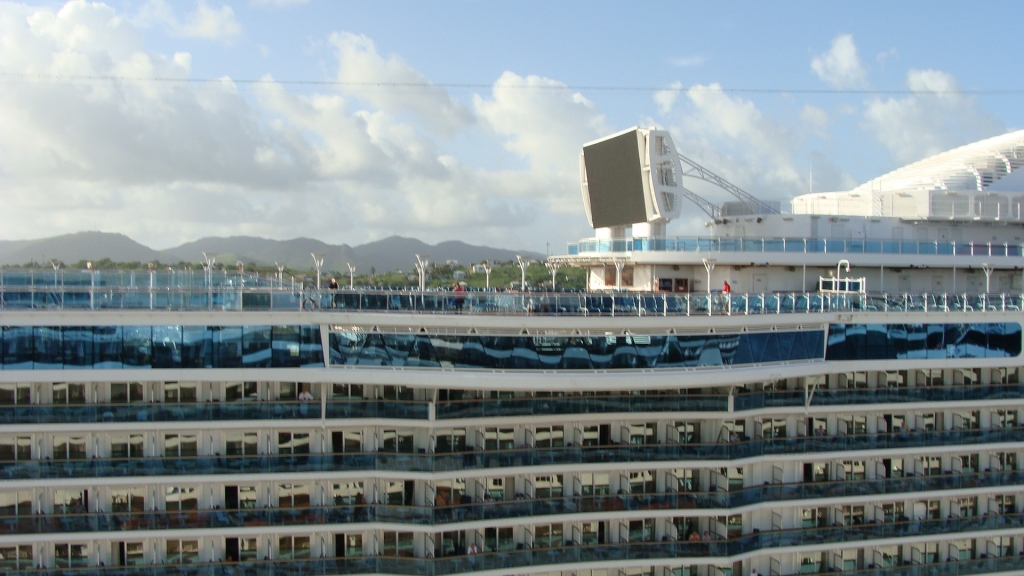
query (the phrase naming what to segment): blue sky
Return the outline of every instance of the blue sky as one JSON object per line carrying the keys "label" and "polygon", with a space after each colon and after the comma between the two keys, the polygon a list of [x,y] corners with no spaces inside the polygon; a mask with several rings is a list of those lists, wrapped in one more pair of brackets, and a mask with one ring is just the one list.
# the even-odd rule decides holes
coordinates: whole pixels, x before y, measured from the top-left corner
{"label": "blue sky", "polygon": [[[579,197],[577,158],[582,142],[635,125],[668,127],[681,151],[757,195],[784,200],[809,189],[812,163],[814,190],[844,189],[929,154],[1024,126],[1017,102],[1023,94],[977,95],[970,90],[1019,89],[1023,65],[1014,48],[1021,21],[1018,3],[863,2],[482,2],[201,1],[111,0],[100,2],[0,3],[0,183],[6,208],[0,212],[0,238],[31,238],[81,230],[119,231],[159,249],[206,235],[250,234],[279,238],[306,236],[352,245],[398,233],[434,242],[451,239],[515,248],[564,250],[565,242],[589,234]],[[429,82],[430,89],[288,84],[287,80]],[[700,220],[684,218],[668,227],[671,234],[700,234]],[[169,79],[224,78],[218,83],[165,82]],[[66,80],[71,76],[116,76],[126,80]],[[596,90],[594,86],[659,90]],[[231,81],[263,78],[259,86]]]}

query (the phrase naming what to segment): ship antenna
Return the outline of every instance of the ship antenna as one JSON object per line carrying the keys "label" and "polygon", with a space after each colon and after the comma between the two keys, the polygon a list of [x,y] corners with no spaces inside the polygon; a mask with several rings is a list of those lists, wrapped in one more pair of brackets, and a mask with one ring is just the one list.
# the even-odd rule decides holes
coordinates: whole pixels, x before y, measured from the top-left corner
{"label": "ship antenna", "polygon": [[813,155],[811,155],[810,159],[809,182],[809,193],[813,194]]}

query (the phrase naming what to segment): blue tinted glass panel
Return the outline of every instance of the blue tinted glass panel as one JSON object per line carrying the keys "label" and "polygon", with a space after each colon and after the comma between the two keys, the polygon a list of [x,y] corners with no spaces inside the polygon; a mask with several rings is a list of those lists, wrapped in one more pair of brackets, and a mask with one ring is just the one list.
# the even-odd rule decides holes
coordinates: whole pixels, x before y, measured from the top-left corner
{"label": "blue tinted glass panel", "polygon": [[93,343],[93,327],[63,327],[63,362],[66,367],[78,369],[92,368],[94,362]]}
{"label": "blue tinted glass panel", "polygon": [[845,360],[854,359],[867,360],[916,358],[955,359],[959,358],[1014,357],[1021,353],[1021,327],[1019,323],[989,323],[985,324],[950,324],[830,325],[826,356],[827,360]]}
{"label": "blue tinted glass panel", "polygon": [[300,331],[300,366],[309,367],[320,367],[324,366],[323,347],[319,325],[305,325],[299,327]]}
{"label": "blue tinted glass panel", "polygon": [[122,329],[123,346],[122,351],[122,362],[125,367],[138,368],[147,368],[152,366],[152,326],[127,326]]}
{"label": "blue tinted glass panel", "polygon": [[215,368],[238,368],[242,366],[242,327],[212,327],[213,341],[213,364]]}
{"label": "blue tinted glass panel", "polygon": [[3,363],[5,369],[31,369],[33,362],[33,332],[31,327],[5,327],[3,331]]}
{"label": "blue tinted glass panel", "polygon": [[63,369],[63,356],[62,333],[60,327],[53,327],[45,326],[33,328],[34,344],[34,358],[33,367],[37,369]]}
{"label": "blue tinted glass panel", "polygon": [[153,326],[152,331],[152,368],[182,368],[182,349],[183,335],[181,326]]}
{"label": "blue tinted glass panel", "polygon": [[94,366],[97,368],[121,368],[123,364],[121,360],[122,338],[122,331],[121,327],[93,327],[93,337],[95,356],[95,362]]}
{"label": "blue tinted glass panel", "polygon": [[272,330],[270,326],[246,326],[242,328],[242,363],[243,367],[252,367],[254,368],[271,366],[271,352]]}
{"label": "blue tinted glass panel", "polygon": [[300,335],[298,326],[274,326],[272,329],[272,347],[271,363],[273,367],[296,367],[300,365]]}
{"label": "blue tinted glass panel", "polygon": [[[270,327],[246,328],[244,338],[242,327],[171,326],[129,326],[125,327],[85,326],[78,327],[8,327],[0,331],[0,363],[9,369],[114,368],[235,368],[243,366],[243,344],[248,344],[248,359],[255,366],[270,366],[273,335]],[[279,327],[276,366],[323,366],[323,356],[319,325]]]}
{"label": "blue tinted glass panel", "polygon": [[213,367],[213,331],[211,327],[199,326],[182,326],[181,364],[183,368],[200,368]]}
{"label": "blue tinted glass panel", "polygon": [[735,335],[565,337],[503,336],[402,335],[353,332],[331,332],[329,339],[330,364],[393,366],[445,367],[507,369],[623,369],[723,365],[820,359],[824,356],[824,331],[804,331],[798,332],[755,333]]}

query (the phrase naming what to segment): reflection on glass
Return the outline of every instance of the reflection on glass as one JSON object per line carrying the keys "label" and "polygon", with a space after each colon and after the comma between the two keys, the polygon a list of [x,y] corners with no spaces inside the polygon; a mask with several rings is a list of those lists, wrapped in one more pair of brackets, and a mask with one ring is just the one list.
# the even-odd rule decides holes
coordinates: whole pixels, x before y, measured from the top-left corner
{"label": "reflection on glass", "polygon": [[505,369],[598,369],[706,366],[817,359],[822,358],[824,334],[820,331],[749,333],[734,335],[708,335],[565,337],[442,335],[385,334],[357,332],[332,332],[329,337],[331,363],[337,365],[437,366]]}
{"label": "reflection on glass", "polygon": [[988,323],[984,324],[915,324],[873,325],[833,324],[829,326],[828,343],[825,357],[829,360],[886,360],[922,358],[948,359],[967,358],[1006,358],[1021,355],[1021,325],[1017,323]]}
{"label": "reflection on glass", "polygon": [[226,327],[204,326],[97,326],[33,327],[5,327],[0,330],[0,364],[4,369],[119,368],[191,368],[286,367],[323,366],[323,354],[319,326],[315,325],[272,327],[266,326],[244,327]]}

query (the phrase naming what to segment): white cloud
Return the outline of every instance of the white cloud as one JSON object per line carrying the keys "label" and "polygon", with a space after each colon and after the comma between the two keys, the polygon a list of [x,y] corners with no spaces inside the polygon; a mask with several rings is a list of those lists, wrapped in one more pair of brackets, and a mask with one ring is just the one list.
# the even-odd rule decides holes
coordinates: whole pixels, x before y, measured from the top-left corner
{"label": "white cloud", "polygon": [[473,122],[473,116],[462,103],[452,98],[444,88],[431,86],[427,78],[395,54],[384,59],[377,51],[373,41],[365,36],[345,32],[332,35],[330,41],[335,48],[339,62],[336,80],[349,84],[341,86],[340,90],[346,94],[353,95],[384,111],[410,113],[436,130],[449,135]]}
{"label": "white cloud", "polygon": [[178,31],[185,36],[202,38],[214,40],[229,39],[242,33],[242,26],[235,17],[233,9],[227,5],[223,5],[219,8],[214,8],[208,5],[205,0],[199,0],[196,11],[187,15],[185,21],[178,27]]}
{"label": "white cloud", "polygon": [[801,111],[801,121],[808,130],[822,137],[827,137],[827,130],[829,123],[828,113],[824,110],[809,104],[805,104]]}
{"label": "white cloud", "polygon": [[[55,10],[0,3],[0,72],[89,76],[130,76],[138,80],[110,82],[62,82],[47,80],[0,83],[0,189],[4,190],[0,229],[7,238],[29,238],[88,229],[122,232],[158,248],[208,235],[249,234],[279,238],[311,235],[328,241],[356,243],[400,232],[432,241],[459,238],[493,245],[539,249],[544,240],[586,235],[575,170],[580,143],[608,132],[594,104],[566,90],[540,90],[521,100],[504,86],[554,81],[503,74],[490,95],[474,99],[487,121],[480,125],[469,108],[436,86],[405,91],[297,94],[267,77],[244,95],[230,78],[203,84],[152,82],[146,78],[188,78],[194,57],[184,51],[168,56],[149,51],[137,26],[167,25],[160,3],[152,3],[148,18],[126,20],[108,5],[75,1]],[[341,78],[426,83],[426,77],[397,56],[379,57],[369,38],[335,34]],[[504,155],[503,147],[528,160],[529,168],[490,170],[466,165],[444,147],[464,135]]]}
{"label": "white cloud", "polygon": [[948,73],[935,70],[910,70],[907,75],[907,87],[914,93],[903,98],[873,99],[865,103],[863,127],[875,137],[890,153],[895,163],[902,165],[952,148],[966,143],[1003,132],[1005,128],[1000,122],[978,108],[975,99],[959,92],[958,83],[955,77]]}
{"label": "white cloud", "polygon": [[658,106],[659,110],[663,115],[671,112],[673,106],[677,100],[682,89],[682,83],[677,81],[670,84],[667,89],[656,91],[653,96],[654,101]]}
{"label": "white cloud", "polygon": [[773,197],[791,194],[793,189],[802,188],[802,179],[792,160],[799,143],[797,136],[761,112],[752,102],[726,94],[717,83],[705,86],[699,85],[692,86],[687,92],[691,110],[683,119],[683,133],[691,134],[724,150],[730,150],[741,156],[740,161],[747,165],[738,176],[748,186],[756,183],[773,188]]}
{"label": "white cloud", "polygon": [[504,148],[528,160],[534,170],[573,175],[577,179],[578,157],[582,144],[608,134],[612,131],[594,104],[578,92],[572,92],[561,82],[536,76],[523,77],[507,71],[494,84],[490,98],[474,95],[474,109],[488,127],[504,139]]}
{"label": "white cloud", "polygon": [[[795,195],[806,193],[809,185],[807,145],[809,137],[827,138],[831,121],[827,111],[807,104],[800,109],[797,128],[791,128],[764,113],[754,102],[727,94],[717,83],[706,85],[694,85],[682,92],[686,96],[673,104],[669,125],[679,151],[753,195],[766,200],[786,200]],[[814,189],[846,189],[855,184],[855,180],[820,153],[814,151]],[[715,203],[736,200],[733,196],[710,184],[688,178],[685,186]],[[681,218],[674,226],[676,234],[693,234],[703,230],[704,217]]]}
{"label": "white cloud", "polygon": [[897,48],[893,47],[886,51],[881,52],[876,56],[876,60],[880,65],[884,65],[890,59],[894,60],[899,57],[899,53]]}
{"label": "white cloud", "polygon": [[233,8],[225,4],[217,8],[211,7],[206,0],[198,0],[194,11],[185,15],[184,22],[180,20],[166,0],[146,0],[131,18],[133,24],[140,27],[163,26],[173,35],[227,41],[231,40],[243,32],[243,27],[235,16]]}
{"label": "white cloud", "polygon": [[831,86],[838,89],[861,87],[866,85],[866,73],[857,54],[857,50],[852,35],[846,34],[835,37],[828,51],[813,58],[811,62],[811,68],[819,78]]}

